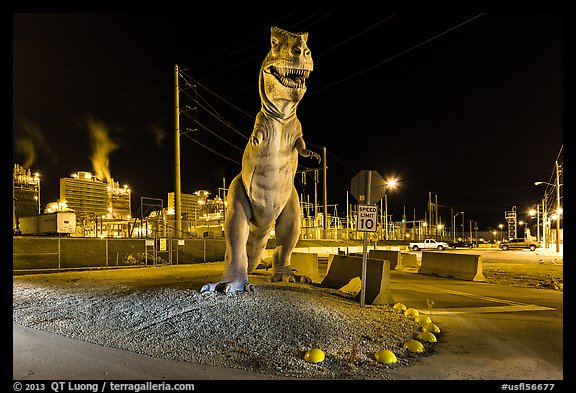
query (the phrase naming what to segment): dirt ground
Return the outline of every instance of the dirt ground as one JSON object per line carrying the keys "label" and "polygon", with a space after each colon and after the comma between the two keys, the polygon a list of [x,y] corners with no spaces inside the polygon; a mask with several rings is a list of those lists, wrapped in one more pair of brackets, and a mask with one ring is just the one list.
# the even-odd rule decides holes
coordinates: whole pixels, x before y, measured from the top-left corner
{"label": "dirt ground", "polygon": [[[96,293],[115,293],[122,294],[138,292],[160,291],[170,293],[197,291],[207,282],[213,282],[220,279],[224,266],[223,262],[211,262],[191,265],[174,265],[122,268],[115,268],[81,271],[71,271],[52,274],[31,274],[14,276],[13,280],[15,284],[31,284],[31,288],[36,287],[39,291],[33,290],[38,293],[45,292],[49,293],[58,288],[67,288],[77,294]],[[483,264],[483,273],[487,283],[500,284],[520,287],[537,288],[553,291],[563,291],[563,264],[562,260],[555,261],[549,260],[542,263],[535,262],[523,263],[512,263],[500,262]],[[251,279],[256,284],[261,284],[266,275],[263,271],[258,271]],[[423,366],[414,370],[427,370],[427,357],[422,357]],[[467,379],[472,377],[458,374],[451,377],[454,379]],[[383,379],[394,378],[393,373]],[[452,356],[457,356],[450,351],[446,352]],[[44,315],[41,311],[33,314]],[[68,319],[59,322],[63,325]],[[364,369],[358,366],[354,369]],[[46,291],[40,289],[46,287]],[[100,303],[96,302],[95,307]],[[423,374],[422,378],[427,379]]]}
{"label": "dirt ground", "polygon": [[[33,274],[18,276],[17,277],[26,281],[40,283],[51,283],[51,285],[73,281],[78,285],[100,286],[105,285],[124,285],[135,289],[161,287],[184,288],[199,290],[205,283],[219,280],[223,269],[223,262],[212,262],[190,265],[172,265],[170,269],[162,269],[162,264],[155,267],[139,267],[116,269],[117,268],[86,271],[63,272],[58,274]],[[483,263],[482,269],[486,282],[519,287],[537,288],[563,291],[563,261],[555,262],[547,261],[543,263]],[[405,270],[417,272],[417,269],[406,268]],[[130,269],[131,273],[127,275],[125,269]],[[195,269],[190,269],[191,265]]]}
{"label": "dirt ground", "polygon": [[509,263],[483,263],[483,273],[487,282],[491,283],[531,288],[540,288],[563,291],[563,262],[548,262],[536,264],[532,263],[527,264]]}

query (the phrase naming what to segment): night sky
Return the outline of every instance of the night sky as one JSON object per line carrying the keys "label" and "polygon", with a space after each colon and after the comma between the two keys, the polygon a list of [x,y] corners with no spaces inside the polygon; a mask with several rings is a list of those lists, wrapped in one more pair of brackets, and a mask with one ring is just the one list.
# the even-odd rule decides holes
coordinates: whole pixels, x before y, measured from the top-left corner
{"label": "night sky", "polygon": [[[226,178],[227,185],[239,172],[242,152],[260,107],[257,74],[268,50],[271,25],[295,32],[307,31],[315,68],[307,82],[308,91],[297,108],[307,146],[321,154],[326,146],[328,171],[328,204],[338,204],[339,215],[345,216],[346,194],[353,176],[363,169],[378,171],[383,177],[397,177],[401,186],[388,194],[389,213],[398,221],[405,207],[408,220],[424,218],[429,192],[438,196],[441,217],[449,221],[451,209],[462,211],[483,230],[505,223],[504,213],[516,206],[521,220],[528,209],[541,201],[546,187],[533,185],[535,181],[553,182],[554,161],[563,157],[563,79],[564,23],[563,14],[470,12],[450,13],[388,12],[364,14],[217,14],[213,13],[145,14],[13,14],[13,161],[42,174],[42,206],[59,198],[59,179],[78,171],[96,172],[90,157],[97,151],[92,131],[98,128],[111,176],[122,185],[128,184],[133,192],[133,214],[137,213],[141,197],[164,198],[174,189],[174,66],[180,66],[185,80],[197,86],[180,92],[180,108],[198,107],[180,114],[182,193],[205,189],[216,194]],[[300,157],[301,168],[316,167],[317,161]],[[305,188],[312,202],[315,193],[311,176]],[[299,174],[294,184],[303,192]],[[321,204],[321,182],[318,189]]]}

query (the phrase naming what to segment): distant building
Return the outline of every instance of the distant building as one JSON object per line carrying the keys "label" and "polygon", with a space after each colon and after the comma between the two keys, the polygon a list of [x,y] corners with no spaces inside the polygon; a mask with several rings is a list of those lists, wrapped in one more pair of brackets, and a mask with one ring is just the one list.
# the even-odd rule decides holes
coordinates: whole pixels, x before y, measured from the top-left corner
{"label": "distant building", "polygon": [[131,191],[125,184],[122,188],[118,183],[111,179],[107,186],[109,198],[108,215],[109,218],[118,219],[131,219]]}
{"label": "distant building", "polygon": [[13,191],[14,213],[16,217],[24,217],[36,215],[40,214],[40,178],[39,174],[32,174],[30,170],[23,167],[15,163],[13,173]]}
{"label": "distant building", "polygon": [[[204,209],[209,193],[208,191],[200,190],[202,191],[197,191],[193,194],[181,193],[181,209],[182,219],[194,222],[200,219],[204,213]],[[168,215],[174,215],[175,211],[175,192],[168,192]]]}
{"label": "distant building", "polygon": [[107,185],[98,179],[89,172],[77,172],[70,177],[60,179],[60,199],[66,200],[69,208],[76,212],[77,220],[90,219],[96,217],[106,216],[108,212],[108,201],[109,199]]}
{"label": "distant building", "polygon": [[126,186],[122,187],[112,179],[108,184],[99,179],[89,172],[77,172],[70,177],[60,179],[60,199],[66,201],[69,208],[75,211],[78,219],[102,218],[109,219],[131,219],[131,190]]}

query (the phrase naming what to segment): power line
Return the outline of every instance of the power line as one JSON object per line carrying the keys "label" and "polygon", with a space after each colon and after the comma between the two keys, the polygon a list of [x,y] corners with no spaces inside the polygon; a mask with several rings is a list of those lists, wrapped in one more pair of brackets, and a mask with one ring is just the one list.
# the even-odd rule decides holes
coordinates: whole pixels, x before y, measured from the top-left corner
{"label": "power line", "polygon": [[197,84],[205,89],[209,92],[211,93],[218,98],[234,108],[252,119],[255,119],[255,116],[248,113],[244,111],[228,101],[209,89],[205,86],[196,80],[192,78],[189,78],[192,80]]}
{"label": "power line", "polygon": [[317,58],[341,46],[354,39],[368,31],[376,27],[382,23],[390,19],[396,15],[398,14],[396,13],[393,14],[379,21],[371,26],[360,32],[349,38],[330,48],[320,53],[313,56]]}
{"label": "power line", "polygon": [[472,18],[469,19],[464,22],[457,25],[429,39],[418,44],[395,55],[381,62],[375,64],[345,78],[339,80],[315,91],[308,95],[313,95],[351,79],[367,72],[386,63],[407,53],[417,48],[442,36],[472,21],[484,15],[486,13],[482,13]]}
{"label": "power line", "polygon": [[238,147],[230,142],[224,138],[220,136],[215,132],[210,129],[206,126],[201,123],[197,120],[193,119],[191,116],[186,113],[183,113],[193,120],[195,120],[196,124],[215,136],[219,139],[231,146],[240,151],[243,151],[243,149]]}
{"label": "power line", "polygon": [[[253,42],[238,49],[232,50],[240,44],[260,35],[264,32],[269,32],[271,28],[267,27],[257,31],[245,38],[240,40],[229,46],[210,55],[205,56],[203,61],[194,64],[190,63],[183,66],[183,69],[188,70],[194,67],[198,68],[207,65],[224,60],[239,53],[243,52],[257,45],[259,45],[270,40],[268,35],[264,38]],[[206,77],[203,79],[208,79],[234,68],[249,61],[258,56],[261,56],[262,52],[259,52],[253,56],[245,58],[242,62],[235,62],[229,67]],[[318,14],[314,14],[287,27],[288,31],[289,30],[302,23],[316,16]],[[307,29],[330,15],[328,14],[300,29]],[[274,25],[278,25],[284,20],[292,15],[288,15],[271,23]],[[224,51],[225,55],[212,59],[211,58]]]}
{"label": "power line", "polygon": [[193,138],[187,134],[183,134],[192,140],[194,142],[208,150],[215,154],[232,162],[236,164],[241,165],[241,163],[230,158],[212,149],[198,141],[197,139]]}
{"label": "power line", "polygon": [[[261,34],[265,31],[269,31],[269,27],[261,29],[250,35],[228,46],[210,54],[205,56],[197,61],[197,63],[188,63],[182,67],[185,71],[193,67],[193,66],[197,68],[209,64],[223,60],[240,52],[248,49],[265,41],[266,40],[259,40],[249,45],[243,47],[237,50],[231,50],[240,44],[253,38]],[[283,20],[291,16],[290,14],[272,23],[277,24]],[[211,58],[216,57],[219,53],[224,53],[226,54],[215,59],[209,60]]]}
{"label": "power line", "polygon": [[[485,13],[481,13],[439,34],[401,52],[381,62],[375,64],[365,69],[333,83],[313,92],[307,95],[313,95],[360,75],[401,56],[454,30],[486,14]],[[321,53],[320,55],[324,54],[354,39],[398,14],[394,13],[362,31],[358,33],[337,45]],[[226,103],[252,119],[256,117],[247,113],[212,91],[194,79],[187,76],[193,81]],[[328,153],[341,164],[351,171],[356,171],[329,151]],[[325,15],[319,20],[313,23],[315,24],[330,15]],[[309,144],[310,146],[318,148],[320,147]]]}

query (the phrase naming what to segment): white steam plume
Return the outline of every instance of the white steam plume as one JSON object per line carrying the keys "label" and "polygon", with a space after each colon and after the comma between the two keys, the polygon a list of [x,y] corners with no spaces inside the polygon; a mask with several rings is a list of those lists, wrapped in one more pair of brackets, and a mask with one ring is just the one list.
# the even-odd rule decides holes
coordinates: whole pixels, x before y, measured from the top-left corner
{"label": "white steam plume", "polygon": [[118,145],[110,139],[107,127],[103,123],[92,118],[88,118],[88,125],[91,137],[92,147],[92,151],[91,160],[94,172],[97,178],[110,182],[111,179],[109,163],[109,156],[111,152],[118,148]]}

